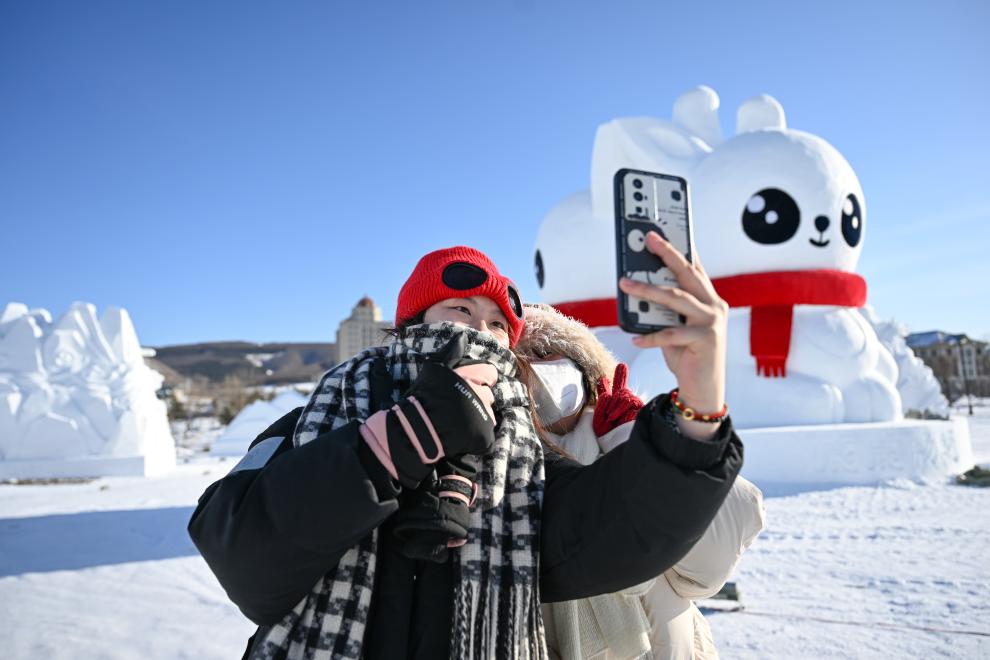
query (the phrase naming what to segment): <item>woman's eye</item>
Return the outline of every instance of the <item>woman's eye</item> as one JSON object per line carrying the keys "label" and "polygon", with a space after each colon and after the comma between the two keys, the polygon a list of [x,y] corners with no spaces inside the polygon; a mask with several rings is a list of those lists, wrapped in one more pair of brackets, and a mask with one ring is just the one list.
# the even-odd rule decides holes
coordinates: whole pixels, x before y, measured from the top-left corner
{"label": "woman's eye", "polygon": [[490,325],[501,330],[506,331],[506,324],[500,321],[495,321],[490,324]]}
{"label": "woman's eye", "polygon": [[463,306],[455,306],[451,308],[469,316],[472,315],[470,311],[467,307]]}

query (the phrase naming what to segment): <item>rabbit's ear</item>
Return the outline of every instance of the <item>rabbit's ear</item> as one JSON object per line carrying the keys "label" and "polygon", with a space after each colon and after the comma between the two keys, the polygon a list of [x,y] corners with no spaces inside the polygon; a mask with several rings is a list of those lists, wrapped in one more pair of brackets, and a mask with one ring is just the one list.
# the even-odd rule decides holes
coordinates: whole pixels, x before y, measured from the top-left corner
{"label": "rabbit's ear", "polygon": [[785,114],[782,106],[775,98],[766,94],[762,94],[744,101],[739,107],[737,113],[737,134],[766,129],[784,130],[786,126]]}
{"label": "rabbit's ear", "polygon": [[614,210],[614,177],[617,171],[624,168],[684,176],[688,176],[695,163],[712,150],[702,139],[691,134],[683,127],[670,121],[649,117],[630,117],[616,119],[601,125],[597,130],[592,161],[592,209],[595,218],[612,218]]}
{"label": "rabbit's ear", "polygon": [[684,93],[675,100],[672,116],[674,123],[682,127],[690,135],[701,140],[711,147],[715,147],[723,141],[718,115],[720,101],[716,91],[706,86],[699,86]]}
{"label": "rabbit's ear", "polygon": [[614,176],[619,169],[627,168],[688,177],[696,164],[723,141],[718,118],[719,98],[712,88],[700,86],[681,94],[674,103],[672,120],[649,117],[629,117],[615,119],[599,126],[596,135],[592,161],[592,207],[594,218],[611,218],[614,211]]}

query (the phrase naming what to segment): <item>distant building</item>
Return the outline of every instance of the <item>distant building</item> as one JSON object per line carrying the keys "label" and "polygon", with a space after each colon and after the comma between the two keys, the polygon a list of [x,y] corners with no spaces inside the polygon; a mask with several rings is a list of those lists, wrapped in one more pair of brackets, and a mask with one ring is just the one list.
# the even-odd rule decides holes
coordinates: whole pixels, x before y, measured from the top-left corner
{"label": "distant building", "polygon": [[942,386],[943,393],[951,402],[966,394],[983,397],[990,396],[990,343],[969,338],[964,334],[952,334],[940,331],[928,331],[908,335],[905,342],[923,362],[930,367]]}
{"label": "distant building", "polygon": [[366,347],[386,344],[387,336],[382,332],[393,324],[381,320],[381,310],[370,297],[364,295],[354,307],[350,316],[341,322],[338,328],[336,341],[338,362],[348,359]]}

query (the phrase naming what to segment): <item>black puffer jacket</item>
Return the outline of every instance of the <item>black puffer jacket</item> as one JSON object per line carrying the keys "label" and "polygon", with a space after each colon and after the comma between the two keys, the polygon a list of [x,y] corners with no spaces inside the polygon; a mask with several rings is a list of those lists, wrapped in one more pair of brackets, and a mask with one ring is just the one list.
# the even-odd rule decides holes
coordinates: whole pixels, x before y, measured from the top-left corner
{"label": "black puffer jacket", "polygon": [[[189,524],[190,535],[229,596],[247,617],[262,627],[276,623],[297,604],[350,547],[376,527],[382,526],[374,592],[363,653],[369,660],[405,658],[444,659],[448,653],[453,583],[451,564],[413,561],[400,554],[389,530],[389,516],[399,508],[401,498],[378,461],[361,440],[356,421],[294,449],[291,438],[301,408],[278,420],[255,440],[251,450],[232,472],[206,489]],[[699,441],[680,435],[668,417],[669,399],[664,395],[648,403],[638,415],[629,441],[588,467],[547,451],[544,504],[541,516],[541,598],[546,603],[617,591],[657,576],[681,559],[706,530],[742,465],[742,444],[726,419],[712,441]]]}

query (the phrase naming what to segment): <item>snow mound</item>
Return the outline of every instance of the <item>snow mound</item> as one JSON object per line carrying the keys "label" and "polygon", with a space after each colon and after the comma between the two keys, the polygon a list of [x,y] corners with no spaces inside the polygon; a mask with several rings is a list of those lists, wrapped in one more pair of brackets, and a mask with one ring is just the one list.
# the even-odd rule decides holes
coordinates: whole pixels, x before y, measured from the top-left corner
{"label": "snow mound", "polygon": [[283,392],[270,401],[258,400],[246,406],[231,422],[223,434],[216,439],[210,450],[212,454],[223,456],[243,456],[247,451],[251,443],[258,435],[279,418],[297,407],[304,406],[308,400],[306,396],[292,389]]}

